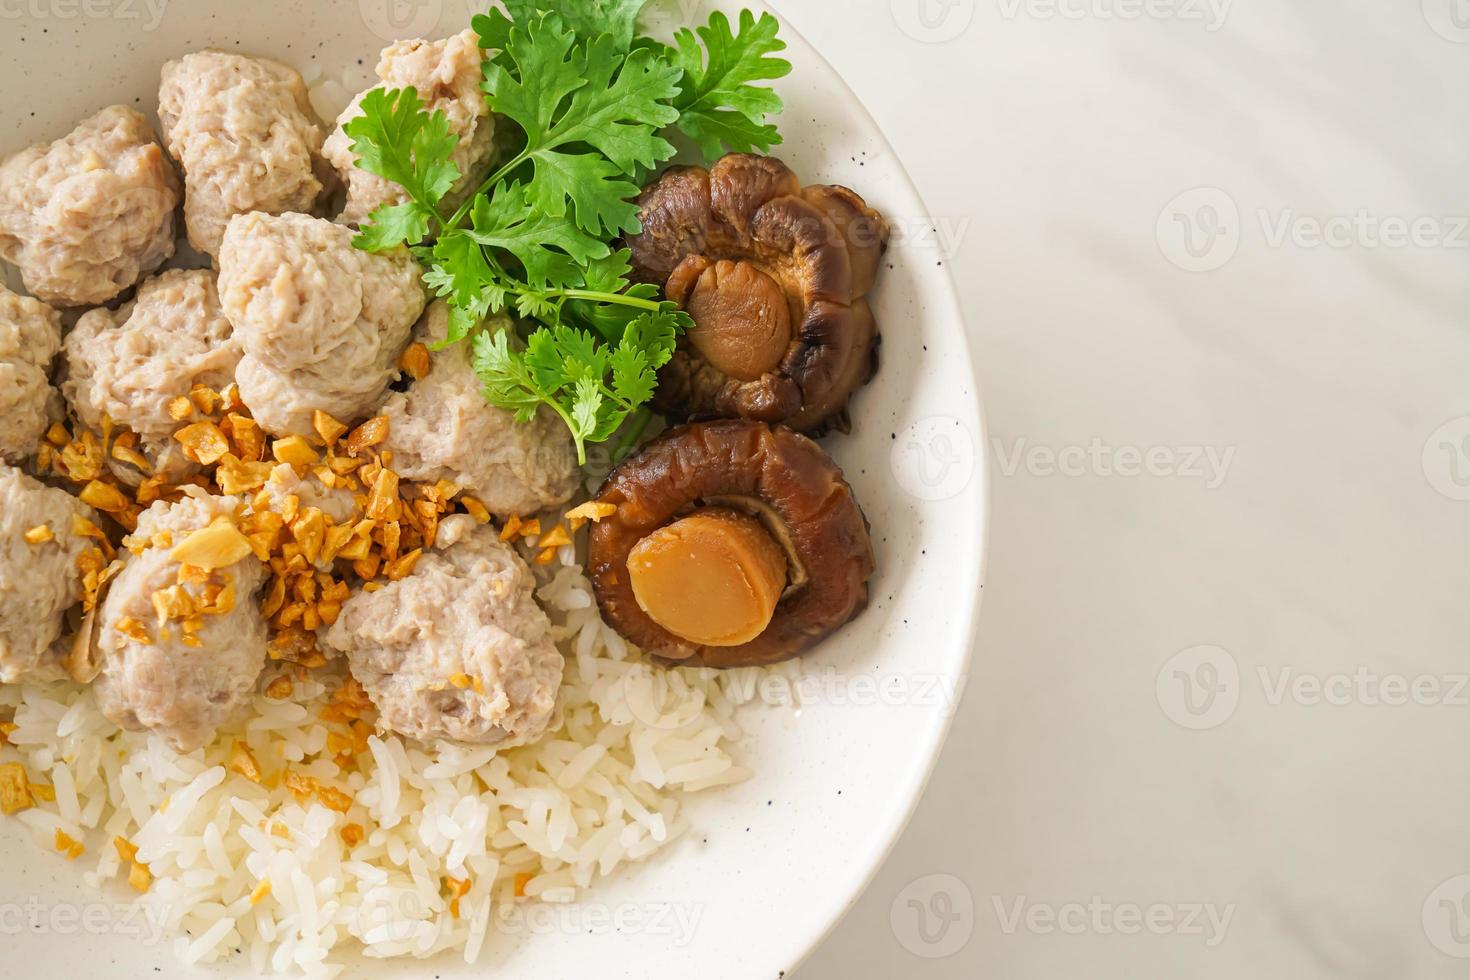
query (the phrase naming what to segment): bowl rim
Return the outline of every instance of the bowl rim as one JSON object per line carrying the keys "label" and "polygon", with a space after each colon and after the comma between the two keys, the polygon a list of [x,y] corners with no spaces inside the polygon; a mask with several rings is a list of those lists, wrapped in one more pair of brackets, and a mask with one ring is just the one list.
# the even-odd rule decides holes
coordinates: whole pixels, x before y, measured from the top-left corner
{"label": "bowl rim", "polygon": [[[958,327],[958,352],[964,355],[972,393],[965,406],[968,417],[960,420],[975,433],[975,473],[969,493],[979,499],[976,529],[977,561],[964,566],[968,579],[959,593],[970,596],[958,633],[963,639],[962,648],[951,652],[950,675],[958,684],[956,697],[946,699],[941,714],[928,733],[928,741],[913,752],[918,764],[910,767],[911,781],[897,797],[904,801],[885,815],[886,823],[872,837],[879,843],[866,854],[843,888],[833,890],[838,902],[828,914],[823,928],[810,936],[788,968],[788,974],[797,970],[829,938],[875,880],[910,823],[928,787],[964,697],[979,635],[979,614],[988,570],[992,497],[990,491],[989,440],[979,376],[962,304],[950,267],[944,267],[936,277],[943,282],[941,298]],[[880,147],[895,159],[905,190],[917,204],[926,220],[933,214],[892,141],[850,84],[814,43],[767,0],[746,0],[733,6],[757,6],[779,19],[788,48],[800,45],[810,59],[846,93],[851,105],[865,118]],[[722,0],[721,7],[733,5]]]}

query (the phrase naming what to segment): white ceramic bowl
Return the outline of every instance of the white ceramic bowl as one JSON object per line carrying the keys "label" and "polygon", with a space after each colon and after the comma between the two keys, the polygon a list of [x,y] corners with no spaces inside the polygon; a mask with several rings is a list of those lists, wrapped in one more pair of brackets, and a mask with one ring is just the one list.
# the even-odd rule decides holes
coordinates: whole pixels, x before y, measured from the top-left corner
{"label": "white ceramic bowl", "polygon": [[[813,680],[802,708],[754,706],[742,718],[751,731],[740,752],[757,776],[740,786],[693,797],[689,811],[696,829],[645,865],[630,867],[594,887],[572,911],[533,917],[491,940],[474,968],[457,959],[383,964],[353,956],[347,977],[599,977],[775,978],[797,966],[858,896],[903,827],[924,785],[956,706],[972,643],[983,569],[987,503],[985,437],[969,353],[949,274],[921,200],[875,122],[821,56],[786,25],[794,74],[777,84],[787,103],[780,154],[806,181],[848,183],[890,218],[896,232],[875,299],[883,337],[881,374],[856,402],[854,434],[825,440],[854,486],[872,525],[879,566],[869,610],[805,661]],[[297,0],[89,0],[75,4],[43,1],[0,30],[0,81],[16,119],[2,152],[61,135],[86,114],[116,101],[155,111],[159,67],[168,59],[205,46],[271,56],[296,66],[307,78],[345,76],[349,86],[365,87],[379,49],[392,37],[442,36],[468,23],[464,0],[370,0],[302,3]],[[101,895],[82,886],[82,869],[39,845],[15,821],[0,820],[0,927],[9,975],[54,976],[179,974],[168,941],[149,943],[147,925],[113,907],[130,895],[122,883]],[[206,971],[228,978],[250,973],[242,959]],[[679,2],[703,21],[714,3]],[[32,913],[42,927],[16,929]]]}

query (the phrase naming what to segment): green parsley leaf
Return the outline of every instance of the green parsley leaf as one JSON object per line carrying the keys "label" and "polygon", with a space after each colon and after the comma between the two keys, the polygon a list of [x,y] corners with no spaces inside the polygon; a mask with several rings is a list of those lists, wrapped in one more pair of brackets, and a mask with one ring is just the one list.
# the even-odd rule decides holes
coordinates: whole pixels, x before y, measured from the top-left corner
{"label": "green parsley leaf", "polygon": [[413,86],[400,90],[372,89],[362,99],[360,114],[344,125],[344,132],[353,140],[351,147],[362,169],[402,186],[411,202],[376,211],[358,236],[358,246],[375,252],[406,242],[413,245],[428,236],[430,223],[438,219],[438,204],[461,176],[452,158],[459,136],[451,132],[444,112],[427,113]]}
{"label": "green parsley leaf", "polygon": [[480,325],[481,319],[471,311],[458,306],[450,305],[446,337],[445,341],[434,345],[434,349],[442,349],[462,341],[473,334]]}
{"label": "green parsley leaf", "polygon": [[533,287],[550,285],[563,286],[581,281],[580,268],[588,262],[605,257],[612,250],[605,242],[582,231],[575,225],[535,207],[528,201],[525,189],[518,182],[503,187],[492,197],[480,197],[472,210],[473,231],[467,235],[484,247],[503,249],[515,257],[524,268],[526,283]]}
{"label": "green parsley leaf", "polygon": [[678,335],[694,325],[687,313],[676,309],[669,303],[657,313],[647,313],[631,322],[624,334],[619,348],[630,347],[646,352],[649,358],[649,366],[655,369],[661,368],[670,361],[675,350]]}
{"label": "green parsley leaf", "polygon": [[662,310],[643,314],[626,331],[616,349],[610,349],[590,333],[562,325],[533,332],[522,350],[513,350],[505,333],[481,332],[474,337],[473,363],[488,400],[529,420],[537,404],[546,404],[563,419],[572,433],[581,461],[585,462],[585,443],[608,439],[632,413],[651,398],[657,384],[657,369],[668,362],[675,347],[682,312]]}
{"label": "green parsley leaf", "polygon": [[613,293],[620,292],[628,286],[632,269],[630,248],[622,248],[590,262],[585,266],[582,286],[590,291]]}
{"label": "green parsley leaf", "polygon": [[622,177],[674,156],[674,147],[656,133],[680,117],[669,103],[679,92],[680,69],[643,48],[621,56],[612,37],[605,35],[579,44],[574,34],[561,27],[557,18],[546,14],[511,30],[504,43],[508,65],[496,60],[486,63],[484,87],[491,109],[522,127],[526,144],[515,160],[530,163],[533,175],[526,189],[527,198],[548,217],[563,218],[571,207],[577,227],[593,235],[638,231],[636,206],[631,201],[640,188]]}
{"label": "green parsley leaf", "polygon": [[614,412],[603,413],[605,400],[600,383],[590,377],[579,379],[575,384],[570,412],[574,425],[574,434],[582,441],[590,440],[601,424],[614,419]]}
{"label": "green parsley leaf", "polygon": [[472,343],[472,363],[477,374],[484,383],[484,394],[491,403],[514,413],[519,422],[526,423],[532,420],[542,404],[550,403],[551,393],[540,389],[526,368],[523,354],[510,349],[508,331],[477,332]]}
{"label": "green parsley leaf", "polygon": [[536,18],[538,14],[549,12],[559,16],[564,26],[579,38],[585,40],[605,35],[611,36],[621,52],[627,52],[633,44],[638,16],[650,0],[507,0],[507,8],[516,22],[526,23]]}
{"label": "green parsley leaf", "polygon": [[442,235],[431,249],[432,264],[425,274],[425,284],[439,296],[448,300],[450,304],[482,317],[503,307],[503,298],[497,305],[492,287],[498,277],[487,261],[480,244],[467,231],[457,230]]}
{"label": "green parsley leaf", "polygon": [[752,83],[783,78],[791,72],[790,62],[771,56],[787,47],[778,37],[779,21],[767,12],[758,18],[749,10],[740,11],[738,33],[733,33],[727,16],[716,10],[707,26],[695,32],[683,28],[675,35],[676,49],[670,52],[671,61],[685,72],[680,93],[673,104],[681,112],[676,126],[698,143],[705,156],[712,159],[728,149],[736,152],[767,151],[782,140],[778,130],[765,119],[782,111],[783,102],[773,89]]}
{"label": "green parsley leaf", "polygon": [[429,235],[431,224],[436,217],[435,213],[427,209],[416,201],[411,201],[396,205],[382,205],[373,211],[368,222],[363,225],[353,242],[356,247],[371,252],[382,252],[406,243],[414,243],[422,241]]}
{"label": "green parsley leaf", "polygon": [[642,351],[625,343],[614,352],[611,362],[613,373],[613,386],[617,396],[625,402],[633,404],[643,404],[652,398],[657,386],[657,376],[650,364],[648,356]]}

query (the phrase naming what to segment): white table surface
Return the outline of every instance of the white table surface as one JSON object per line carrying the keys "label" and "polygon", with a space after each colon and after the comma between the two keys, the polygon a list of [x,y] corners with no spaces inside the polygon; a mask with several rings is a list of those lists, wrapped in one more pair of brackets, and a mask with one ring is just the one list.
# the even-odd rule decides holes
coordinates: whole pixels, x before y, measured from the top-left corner
{"label": "white table surface", "polygon": [[888,132],[944,233],[967,314],[989,418],[995,474],[989,578],[974,668],[954,732],[914,821],[870,889],[798,978],[1460,978],[1466,976],[1470,933],[1470,693],[1470,501],[1470,420],[1470,389],[1470,73],[1470,3],[1455,0],[1157,0],[775,0],[774,5],[827,55]]}

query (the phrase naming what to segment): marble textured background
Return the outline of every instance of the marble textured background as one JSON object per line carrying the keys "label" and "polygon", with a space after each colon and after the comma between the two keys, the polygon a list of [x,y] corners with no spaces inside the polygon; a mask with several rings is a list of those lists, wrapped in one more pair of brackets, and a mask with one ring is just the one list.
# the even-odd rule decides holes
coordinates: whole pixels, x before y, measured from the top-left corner
{"label": "marble textured background", "polygon": [[992,432],[993,540],[981,639],[958,723],[916,819],[874,884],[798,977],[1013,978],[1462,978],[1470,945],[1470,682],[1470,315],[1470,2],[1451,0],[778,0],[772,4],[827,55],[884,127],[929,203],[964,299]]}

